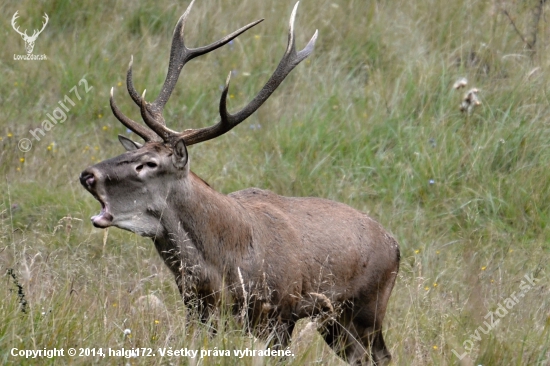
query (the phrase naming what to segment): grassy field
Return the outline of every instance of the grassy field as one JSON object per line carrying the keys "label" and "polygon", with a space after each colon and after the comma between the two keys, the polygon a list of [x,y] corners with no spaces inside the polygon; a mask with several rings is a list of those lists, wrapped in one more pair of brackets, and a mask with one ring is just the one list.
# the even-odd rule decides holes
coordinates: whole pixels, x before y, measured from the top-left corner
{"label": "grassy field", "polygon": [[[192,170],[224,194],[255,185],[283,195],[324,197],[343,202],[372,215],[395,235],[401,246],[401,268],[386,317],[385,338],[396,365],[550,365],[550,301],[547,270],[550,259],[550,73],[550,30],[544,17],[536,24],[532,2],[467,0],[447,1],[430,0],[412,1],[303,0],[295,23],[298,48],[319,28],[319,38],[313,55],[297,67],[265,105],[253,116],[225,136],[190,148]],[[339,363],[318,337],[292,346],[296,357],[160,357],[129,358],[92,356],[27,359],[10,355],[10,349],[127,348],[227,350],[262,348],[226,315],[219,324],[203,324],[183,305],[173,279],[149,240],[117,229],[105,231],[93,228],[88,218],[100,210],[99,204],[81,187],[77,177],[85,167],[123,152],[116,134],[131,135],[110,113],[109,90],[114,86],[119,108],[138,121],[140,114],[125,90],[125,73],[131,54],[134,58],[135,87],[156,96],[165,77],[172,29],[189,1],[106,2],[51,0],[41,2],[25,1],[0,3],[3,45],[0,49],[0,299],[0,362],[10,364],[111,364],[290,365]],[[195,4],[186,29],[189,46],[206,44],[262,16],[267,20],[221,49],[188,64],[164,113],[169,127],[179,130],[209,125],[216,121],[219,93],[228,71],[233,70],[229,108],[237,109],[252,98],[275,68],[286,46],[287,23],[294,1],[254,0],[200,0]],[[20,30],[40,28],[44,11],[50,22],[37,39],[33,54],[48,56],[44,61],[15,61],[13,55],[25,54],[24,43],[9,22],[18,10]],[[462,77],[469,79],[467,89],[477,87],[481,104],[466,114],[459,110],[465,89],[453,90],[453,82]],[[57,110],[60,101],[67,106],[66,120],[35,138],[31,133],[52,115],[64,119]],[[32,148],[24,154],[17,146],[23,137],[32,141]],[[209,326],[216,326],[220,332],[210,337]]]}

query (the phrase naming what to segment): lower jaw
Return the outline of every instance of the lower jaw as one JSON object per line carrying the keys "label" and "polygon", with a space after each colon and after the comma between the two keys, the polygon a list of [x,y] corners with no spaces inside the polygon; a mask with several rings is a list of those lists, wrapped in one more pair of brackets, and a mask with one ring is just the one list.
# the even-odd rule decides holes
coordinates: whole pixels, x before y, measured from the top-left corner
{"label": "lower jaw", "polygon": [[113,218],[111,214],[107,213],[103,213],[103,214],[92,217],[91,220],[94,226],[98,228],[106,228],[112,225],[112,222]]}

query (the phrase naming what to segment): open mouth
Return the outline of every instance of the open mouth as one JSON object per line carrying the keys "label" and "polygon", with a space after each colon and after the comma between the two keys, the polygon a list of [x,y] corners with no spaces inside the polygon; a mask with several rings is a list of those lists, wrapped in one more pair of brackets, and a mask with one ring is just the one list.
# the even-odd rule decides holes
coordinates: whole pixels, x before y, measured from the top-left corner
{"label": "open mouth", "polygon": [[95,188],[96,182],[95,176],[91,173],[86,171],[80,174],[80,181],[83,186],[96,198],[101,205],[101,209],[100,213],[90,218],[94,226],[100,228],[106,228],[112,225],[113,217],[109,212],[108,206],[99,196]]}
{"label": "open mouth", "polygon": [[112,225],[113,217],[108,211],[107,205],[98,198],[96,197],[101,204],[102,207],[100,213],[91,217],[91,220],[94,226],[100,228],[106,228]]}

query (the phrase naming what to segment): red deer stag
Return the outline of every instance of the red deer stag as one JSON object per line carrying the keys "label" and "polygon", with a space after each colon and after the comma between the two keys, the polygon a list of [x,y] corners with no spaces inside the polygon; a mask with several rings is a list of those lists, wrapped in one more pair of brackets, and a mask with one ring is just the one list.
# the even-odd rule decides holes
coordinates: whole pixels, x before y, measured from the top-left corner
{"label": "red deer stag", "polygon": [[277,336],[284,348],[297,319],[311,316],[325,316],[320,328],[326,341],[339,355],[352,364],[374,363],[385,364],[392,358],[383,340],[382,324],[388,302],[397,274],[400,256],[397,242],[381,225],[363,213],[343,204],[319,198],[295,198],[283,197],[269,191],[251,188],[225,195],[217,192],[190,170],[187,146],[212,139],[227,132],[251,115],[263,104],[293,68],[313,51],[317,31],[303,50],[296,52],[293,26],[298,3],[291,14],[287,49],[274,73],[253,100],[236,114],[229,114],[226,105],[229,83],[228,76],[219,105],[220,121],[213,126],[176,132],[167,127],[162,113],[184,65],[190,60],[220,47],[261,21],[256,21],[205,47],[187,48],[184,43],[184,24],[192,6],[192,2],[175,27],[166,79],[159,95],[153,103],[145,102],[145,91],[141,97],[133,86],[131,61],[127,74],[127,89],[134,102],[140,107],[142,117],[149,129],[128,118],[117,107],[111,90],[110,105],[115,116],[123,124],[146,141],[143,145],[121,136],[119,140],[128,152],[101,162],[83,171],[80,176],[81,184],[102,204],[101,212],[91,218],[94,226],[101,228],[113,226],[151,238],[164,262],[173,273],[184,301],[197,307],[204,320],[220,303],[231,304],[236,314],[242,314],[254,331],[262,333],[268,331]]}

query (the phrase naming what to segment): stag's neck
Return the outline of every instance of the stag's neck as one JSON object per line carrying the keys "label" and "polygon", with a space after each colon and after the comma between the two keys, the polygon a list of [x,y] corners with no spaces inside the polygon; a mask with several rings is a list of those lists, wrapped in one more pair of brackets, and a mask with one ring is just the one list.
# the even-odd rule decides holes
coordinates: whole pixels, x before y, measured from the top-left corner
{"label": "stag's neck", "polygon": [[187,235],[187,241],[179,246],[192,247],[200,252],[205,261],[219,268],[225,268],[228,261],[237,262],[248,252],[252,243],[252,228],[246,211],[233,199],[216,191],[210,187],[201,179],[190,171],[187,179],[181,180],[173,190],[167,200],[169,215],[161,219],[165,232],[165,239],[173,240],[184,237],[183,232]]}

